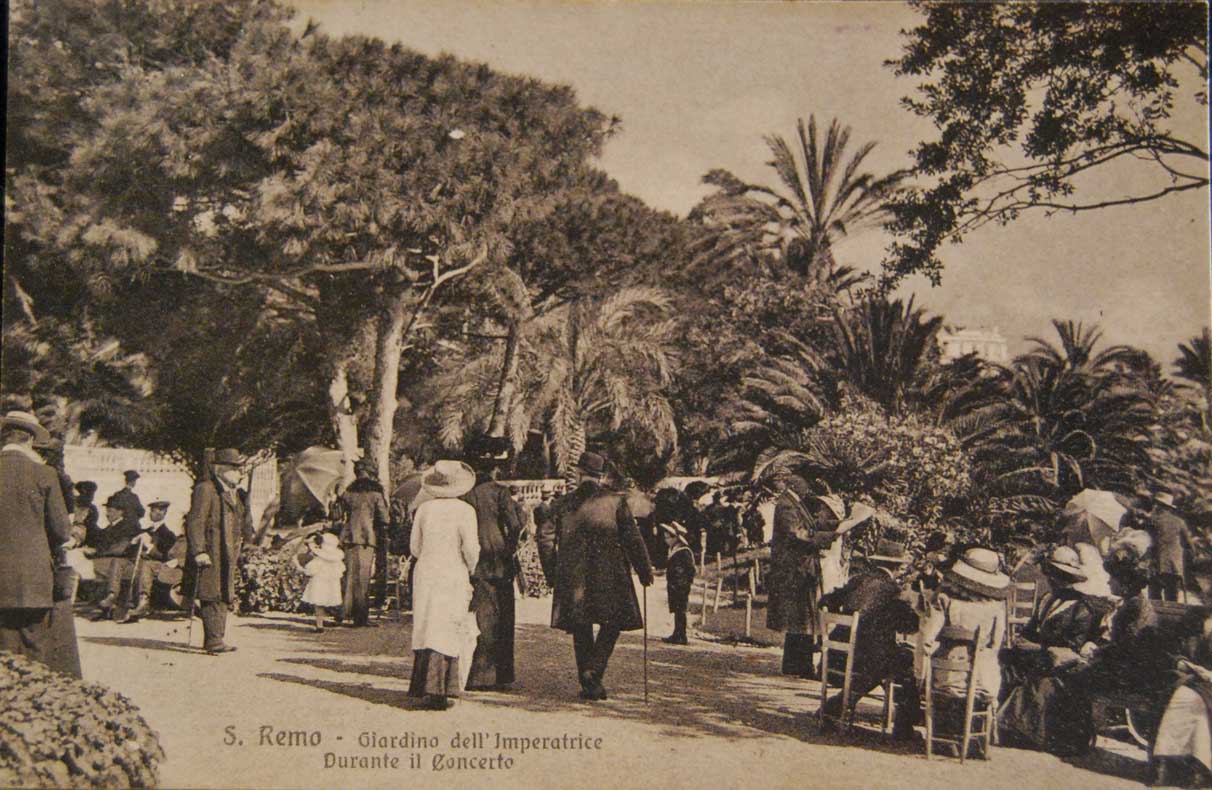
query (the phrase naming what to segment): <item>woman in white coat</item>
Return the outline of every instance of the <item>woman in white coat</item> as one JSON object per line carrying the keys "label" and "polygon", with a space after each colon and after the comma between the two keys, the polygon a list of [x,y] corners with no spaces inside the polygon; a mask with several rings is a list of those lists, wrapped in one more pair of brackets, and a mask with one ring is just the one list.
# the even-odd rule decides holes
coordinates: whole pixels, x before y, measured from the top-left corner
{"label": "woman in white coat", "polygon": [[480,551],[476,512],[472,506],[458,498],[469,491],[476,481],[472,468],[458,461],[438,461],[422,479],[423,492],[429,497],[416,511],[410,542],[410,552],[415,559],[413,590],[413,621],[412,644],[415,657],[408,695],[423,699],[426,707],[442,710],[448,708],[450,697],[458,697],[465,684],[478,634],[474,613],[469,611],[472,594],[470,575],[477,563]]}

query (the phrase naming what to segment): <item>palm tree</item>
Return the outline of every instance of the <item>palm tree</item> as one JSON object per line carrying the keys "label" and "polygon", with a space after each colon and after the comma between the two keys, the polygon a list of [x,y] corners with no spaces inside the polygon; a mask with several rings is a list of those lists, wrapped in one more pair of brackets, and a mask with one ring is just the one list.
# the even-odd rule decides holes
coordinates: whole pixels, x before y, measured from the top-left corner
{"label": "palm tree", "polygon": [[1141,351],[1125,345],[1110,346],[1096,353],[1095,349],[1103,334],[1097,326],[1086,327],[1080,322],[1054,320],[1050,322],[1056,330],[1060,341],[1059,347],[1044,339],[1036,337],[1028,338],[1035,346],[1024,356],[1029,359],[1037,359],[1048,365],[1087,374],[1101,374],[1136,365],[1139,361]]}
{"label": "palm tree", "polygon": [[[512,399],[507,424],[515,445],[520,447],[530,427],[543,424],[554,446],[557,471],[567,476],[592,437],[627,426],[653,435],[661,453],[676,445],[677,439],[672,407],[665,394],[675,366],[672,350],[677,323],[668,317],[671,299],[658,289],[631,286],[601,300],[583,298],[527,324],[519,347],[517,395]],[[467,431],[482,429],[490,413],[495,385],[500,381],[502,351],[498,349],[481,355],[469,355],[448,369],[439,380],[440,397],[444,402],[441,440],[449,446],[458,445]]]}
{"label": "palm tree", "polygon": [[864,143],[846,160],[851,130],[833,119],[821,145],[814,116],[810,116],[807,125],[799,118],[793,143],[774,133],[764,138],[773,158],[767,163],[775,170],[784,192],[744,181],[725,170],[711,170],[703,181],[718,188],[691,213],[713,231],[706,256],[714,266],[737,263],[750,266],[770,254],[804,279],[809,290],[819,287],[836,268],[833,247],[842,237],[881,223],[887,216],[886,202],[899,190],[909,173],[903,170],[879,176],[860,170],[876,143]]}
{"label": "palm tree", "polygon": [[891,414],[901,414],[913,398],[913,391],[924,383],[933,354],[937,347],[936,337],[942,326],[942,317],[928,317],[923,310],[915,307],[913,297],[906,303],[900,300],[890,301],[881,297],[870,297],[850,311],[837,310],[834,317],[832,359],[841,378],[850,386],[873,400]]}
{"label": "palm tree", "polygon": [[1179,343],[1180,357],[1174,361],[1175,374],[1200,389],[1204,400],[1204,413],[1202,417],[1205,430],[1212,429],[1212,333],[1206,326],[1200,335],[1192,337],[1185,344]]}

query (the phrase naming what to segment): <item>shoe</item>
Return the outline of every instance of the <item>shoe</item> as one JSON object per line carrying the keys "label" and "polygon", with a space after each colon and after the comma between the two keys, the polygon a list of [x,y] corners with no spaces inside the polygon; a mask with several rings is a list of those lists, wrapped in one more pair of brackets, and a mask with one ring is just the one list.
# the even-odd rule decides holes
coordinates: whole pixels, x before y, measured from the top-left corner
{"label": "shoe", "polygon": [[223,644],[205,648],[205,651],[209,654],[215,655],[225,653],[233,652],[238,649],[234,646]]}
{"label": "shoe", "polygon": [[310,630],[314,633],[323,633],[325,629],[323,627],[319,626],[315,626]]}
{"label": "shoe", "polygon": [[98,612],[92,615],[90,619],[93,622],[97,622],[106,620],[110,618],[110,609],[103,609]]}
{"label": "shoe", "polygon": [[688,645],[688,641],[685,635],[679,635],[675,634],[664,638],[662,641],[669,644],[682,645]]}
{"label": "shoe", "polygon": [[135,609],[129,612],[129,617],[133,619],[139,619],[150,614],[151,610],[150,601],[143,598]]}

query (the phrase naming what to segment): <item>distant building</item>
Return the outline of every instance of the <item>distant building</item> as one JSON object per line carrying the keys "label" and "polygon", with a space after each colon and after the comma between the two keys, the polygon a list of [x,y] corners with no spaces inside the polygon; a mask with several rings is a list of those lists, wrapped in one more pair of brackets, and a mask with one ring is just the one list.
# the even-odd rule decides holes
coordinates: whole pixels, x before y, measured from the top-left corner
{"label": "distant building", "polygon": [[1006,338],[1002,335],[997,327],[991,329],[978,327],[974,328],[950,327],[940,331],[938,338],[943,361],[952,361],[967,354],[974,353],[980,358],[993,363],[1004,364],[1010,361]]}

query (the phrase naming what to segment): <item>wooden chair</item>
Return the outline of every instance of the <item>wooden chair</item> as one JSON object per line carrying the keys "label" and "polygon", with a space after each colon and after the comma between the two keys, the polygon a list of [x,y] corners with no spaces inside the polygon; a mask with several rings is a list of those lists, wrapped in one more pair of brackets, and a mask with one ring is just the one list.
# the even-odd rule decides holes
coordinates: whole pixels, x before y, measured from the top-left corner
{"label": "wooden chair", "polygon": [[[996,700],[984,700],[977,706],[974,666],[980,653],[992,648],[982,636],[980,629],[972,630],[949,626],[943,628],[937,639],[946,650],[962,644],[968,648],[968,659],[957,659],[944,655],[931,656],[925,669],[924,700],[927,759],[932,758],[936,741],[957,747],[961,764],[965,762],[971,741],[983,742],[982,755],[987,760],[990,756],[990,746],[995,737],[997,710]],[[935,695],[961,699],[959,695],[951,691],[936,691],[936,677],[938,673],[960,674],[965,691],[962,698],[964,702],[964,715],[961,732],[958,737],[941,737],[934,732]]]}
{"label": "wooden chair", "polygon": [[[832,613],[822,609],[819,614],[823,637],[821,665],[821,700],[818,715],[819,726],[823,727],[827,719],[835,719],[844,730],[852,726],[857,701],[851,706],[850,701],[855,650],[860,613]],[[881,725],[882,732],[886,733],[891,729],[893,721],[893,697],[895,684],[889,679],[882,683],[883,715]],[[830,688],[841,689],[843,704],[838,718],[827,714],[825,708]],[[842,667],[831,666],[831,650],[843,655]],[[837,628],[849,629],[846,641],[834,640],[833,635]]]}
{"label": "wooden chair", "polygon": [[1037,602],[1038,590],[1035,582],[1014,582],[1011,588],[1011,593],[1006,600],[1006,624],[1005,645],[1012,645],[1019,630],[1028,622]]}

